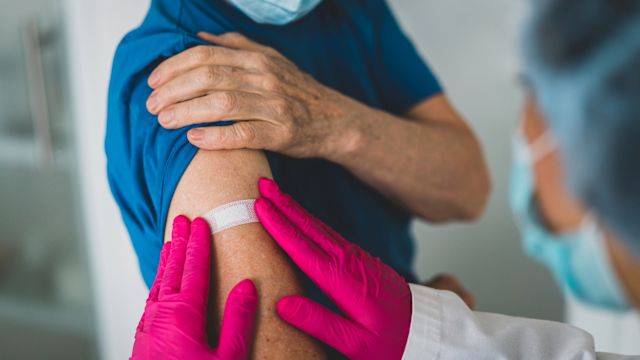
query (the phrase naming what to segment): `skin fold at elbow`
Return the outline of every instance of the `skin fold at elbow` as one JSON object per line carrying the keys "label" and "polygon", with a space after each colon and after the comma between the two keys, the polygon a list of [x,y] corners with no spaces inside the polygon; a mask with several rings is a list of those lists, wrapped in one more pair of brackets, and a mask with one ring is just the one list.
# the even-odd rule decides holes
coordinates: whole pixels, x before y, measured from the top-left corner
{"label": "skin fold at elbow", "polygon": [[417,216],[431,223],[438,224],[446,224],[454,222],[470,222],[475,221],[481,218],[485,211],[491,194],[492,187],[490,175],[482,156],[476,159],[474,166],[467,167],[464,172],[458,175],[456,180],[449,183],[446,190],[443,191],[439,201],[424,201],[414,210]]}
{"label": "skin fold at elbow", "polygon": [[467,165],[462,167],[462,172],[459,176],[461,183],[457,189],[452,189],[452,202],[458,210],[456,216],[453,220],[464,221],[474,221],[479,219],[485,212],[492,189],[491,178],[487,163],[481,146],[474,134],[469,131],[469,139],[470,145],[467,154],[471,154]]}
{"label": "skin fold at elbow", "polygon": [[466,221],[475,221],[482,217],[486,209],[491,192],[492,187],[490,177],[485,167],[484,167],[476,173],[476,175],[468,179],[469,184],[468,186],[469,190],[465,193],[469,195],[465,198],[458,199],[458,208],[459,208],[457,220]]}

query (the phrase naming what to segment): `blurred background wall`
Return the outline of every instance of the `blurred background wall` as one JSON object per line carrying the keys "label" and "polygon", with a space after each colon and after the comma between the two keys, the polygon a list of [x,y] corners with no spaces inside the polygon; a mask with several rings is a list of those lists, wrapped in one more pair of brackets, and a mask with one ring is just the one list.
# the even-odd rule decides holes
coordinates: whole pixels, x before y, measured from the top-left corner
{"label": "blurred background wall", "polygon": [[523,92],[518,83],[519,63],[517,48],[519,22],[525,9],[525,1],[495,0],[478,2],[470,1],[426,1],[396,0],[390,2],[403,26],[439,77],[456,107],[471,124],[479,136],[491,169],[493,191],[485,216],[477,224],[433,226],[420,222],[415,228],[419,243],[419,255],[416,261],[416,266],[421,275],[428,277],[438,272],[447,271],[457,275],[476,296],[480,310],[555,320],[562,320],[562,298],[547,270],[522,254],[518,233],[509,210],[507,196],[510,161],[511,134],[519,121]]}
{"label": "blurred background wall", "polygon": [[[41,358],[44,352],[49,359],[121,359],[129,357],[135,329],[146,295],[129,240],[107,186],[103,145],[108,77],[113,53],[120,38],[141,21],[149,1],[139,0],[0,0],[0,138],[0,347],[3,359]],[[420,244],[415,266],[425,279],[439,272],[453,272],[476,295],[479,310],[562,321],[564,312],[563,298],[546,270],[522,255],[518,236],[507,206],[508,171],[510,160],[510,135],[518,120],[523,95],[518,85],[517,28],[524,9],[524,0],[446,1],[389,0],[400,21],[441,80],[454,103],[477,131],[485,148],[493,176],[493,194],[485,217],[476,224],[437,226],[420,223],[414,227]],[[613,320],[607,318],[585,320],[585,327]],[[37,19],[38,36],[34,36],[33,19]],[[601,338],[615,334],[610,328]],[[44,346],[33,346],[34,337]]]}
{"label": "blurred background wall", "polygon": [[0,359],[39,359],[92,358],[96,356],[96,320],[88,266],[81,200],[84,196],[78,189],[77,149],[74,142],[75,130],[71,112],[63,8],[60,2],[52,0],[1,0],[0,21]]}

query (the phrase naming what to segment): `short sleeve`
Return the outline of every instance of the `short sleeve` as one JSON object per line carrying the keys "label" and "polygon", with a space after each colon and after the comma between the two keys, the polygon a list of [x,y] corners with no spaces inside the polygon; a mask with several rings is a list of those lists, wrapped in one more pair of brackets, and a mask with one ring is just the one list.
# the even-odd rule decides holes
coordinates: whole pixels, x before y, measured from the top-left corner
{"label": "short sleeve", "polygon": [[405,33],[403,32],[385,0],[376,0],[374,24],[376,57],[376,82],[383,102],[384,108],[396,114],[403,114],[423,100],[442,92],[442,89],[437,79]]}
{"label": "short sleeve", "polygon": [[[173,195],[182,176],[197,152],[197,148],[189,143],[186,134],[193,126],[172,130],[163,129],[158,123],[157,117],[147,111],[146,102],[152,90],[147,83],[148,77],[155,67],[165,59],[199,43],[197,39],[188,38],[178,32],[124,38],[115,56],[109,92],[107,124],[105,147],[107,158],[107,171],[109,184],[137,254],[141,271],[146,284],[150,286],[154,281],[164,237],[164,232],[169,208]],[[229,125],[228,121],[212,124],[204,124],[198,126]]]}

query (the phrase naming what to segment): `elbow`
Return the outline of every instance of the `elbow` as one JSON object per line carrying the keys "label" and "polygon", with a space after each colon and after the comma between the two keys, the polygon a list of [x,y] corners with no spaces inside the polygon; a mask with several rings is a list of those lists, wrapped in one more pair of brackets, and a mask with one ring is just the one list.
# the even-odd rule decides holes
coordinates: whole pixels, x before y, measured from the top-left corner
{"label": "elbow", "polygon": [[458,205],[459,211],[457,220],[470,222],[480,219],[484,214],[487,206],[491,191],[491,183],[488,175],[485,174],[475,181],[476,183],[471,186],[472,190],[465,193],[469,194],[463,199],[458,199],[459,204]]}
{"label": "elbow", "polygon": [[459,192],[463,196],[459,196],[454,200],[458,209],[456,220],[469,222],[478,220],[484,215],[491,192],[491,181],[487,167],[484,164],[476,171],[474,175],[467,177]]}
{"label": "elbow", "polygon": [[492,185],[488,170],[482,161],[475,171],[468,172],[458,178],[460,180],[449,186],[447,190],[443,192],[444,196],[437,201],[431,202],[425,202],[423,206],[416,210],[416,215],[425,220],[437,224],[445,224],[453,222],[471,222],[476,221],[482,217],[486,209],[491,192]]}
{"label": "elbow", "polygon": [[478,220],[485,212],[491,192],[491,182],[489,170],[480,143],[468,128],[459,126],[451,128],[453,136],[449,142],[448,155],[440,165],[440,175],[434,179],[435,191],[429,199],[420,203],[415,210],[416,215],[432,223],[442,224],[453,222],[470,222]]}
{"label": "elbow", "polygon": [[454,209],[457,209],[453,213],[454,218],[452,220],[469,222],[478,220],[485,212],[491,192],[492,187],[489,169],[480,145],[471,134],[474,144],[474,150],[467,153],[472,155],[467,157],[466,165],[461,167],[456,177],[459,180],[451,182],[457,185],[449,189],[450,196],[450,200]]}

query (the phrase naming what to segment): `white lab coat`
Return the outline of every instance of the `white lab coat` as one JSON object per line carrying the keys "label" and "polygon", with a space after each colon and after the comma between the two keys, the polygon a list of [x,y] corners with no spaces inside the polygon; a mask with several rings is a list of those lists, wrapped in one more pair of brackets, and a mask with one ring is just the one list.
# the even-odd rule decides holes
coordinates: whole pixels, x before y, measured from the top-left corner
{"label": "white lab coat", "polygon": [[595,352],[593,337],[587,332],[566,324],[548,321],[511,317],[503,315],[471,311],[461,299],[451,292],[436,290],[422,286],[411,284],[413,311],[409,335],[402,360],[432,359],[443,360],[486,359],[555,360],[640,359],[640,356],[628,356],[600,353]]}

